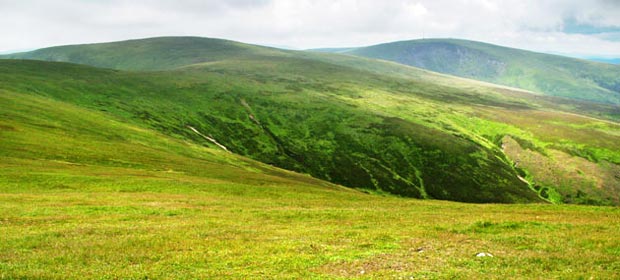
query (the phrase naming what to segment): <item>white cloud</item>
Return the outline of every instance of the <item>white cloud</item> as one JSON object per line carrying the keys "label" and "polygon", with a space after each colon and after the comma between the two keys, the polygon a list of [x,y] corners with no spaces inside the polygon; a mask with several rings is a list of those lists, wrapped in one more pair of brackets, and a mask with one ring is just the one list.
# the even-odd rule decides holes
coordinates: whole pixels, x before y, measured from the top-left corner
{"label": "white cloud", "polygon": [[615,0],[584,1],[580,0],[389,0],[384,1],[366,0],[232,0],[228,1],[210,0],[114,0],[106,1],[84,0],[59,0],[55,1],[33,0],[0,0],[0,50],[25,49],[65,44],[109,41],[167,35],[189,35],[224,38],[259,44],[286,45],[301,48],[355,46],[426,37],[451,37],[477,40],[539,51],[620,56],[620,42],[608,40],[603,36],[561,33],[566,20],[571,19],[579,24],[603,27],[620,27],[620,3]]}

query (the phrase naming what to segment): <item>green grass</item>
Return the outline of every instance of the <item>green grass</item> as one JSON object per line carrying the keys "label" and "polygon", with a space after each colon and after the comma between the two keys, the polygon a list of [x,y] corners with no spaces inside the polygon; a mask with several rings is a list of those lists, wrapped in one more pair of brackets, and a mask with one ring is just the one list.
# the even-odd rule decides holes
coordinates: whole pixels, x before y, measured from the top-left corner
{"label": "green grass", "polygon": [[[199,178],[169,180],[161,177],[145,179],[134,171],[110,170],[115,176],[99,178],[106,183],[93,182],[91,173],[99,168],[89,166],[70,170],[64,168],[44,174],[48,181],[57,181],[56,187],[34,186],[4,192],[6,184],[0,184],[0,230],[0,278],[246,278],[439,278],[582,278],[609,279],[618,278],[620,241],[615,237],[619,229],[620,215],[617,208],[599,207],[535,205],[478,205],[384,197],[318,187],[280,184],[274,185],[215,183]],[[3,168],[2,177],[22,186],[28,186],[32,180],[14,178]],[[476,258],[478,252],[491,252],[495,258]],[[134,189],[120,189],[116,186],[134,186]],[[23,163],[19,163],[20,174],[24,174]]]}

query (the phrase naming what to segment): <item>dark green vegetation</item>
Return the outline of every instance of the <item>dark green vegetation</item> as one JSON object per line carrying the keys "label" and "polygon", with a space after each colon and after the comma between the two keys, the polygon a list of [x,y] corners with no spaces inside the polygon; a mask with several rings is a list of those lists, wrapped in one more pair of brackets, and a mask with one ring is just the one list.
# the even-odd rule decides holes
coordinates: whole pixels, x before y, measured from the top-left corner
{"label": "dark green vegetation", "polygon": [[[168,134],[205,144],[209,144],[191,130],[189,126],[211,136],[237,154],[246,155],[267,163],[303,172],[349,186],[388,191],[412,197],[427,197],[484,202],[499,201],[503,202],[526,201],[535,197],[525,184],[519,182],[510,166],[502,162],[497,150],[488,150],[464,138],[451,135],[438,129],[405,121],[401,119],[367,112],[350,103],[339,101],[343,96],[320,89],[305,93],[296,80],[262,84],[260,80],[269,82],[278,78],[263,75],[247,77],[225,68],[229,64],[222,64],[208,68],[200,67],[169,72],[129,74],[65,64],[24,61],[1,62],[8,70],[2,76],[21,83],[5,82],[18,86],[10,90],[25,92],[33,89],[55,99],[106,112],[126,119],[136,124],[144,124]],[[280,61],[273,64],[273,59],[254,64],[269,67],[299,67],[310,62],[292,60],[293,65]],[[311,82],[305,88],[330,86],[324,83]],[[490,165],[488,169],[482,169],[478,159]],[[43,72],[45,76],[31,75]],[[28,73],[22,76],[16,73]]]}
{"label": "dark green vegetation", "polygon": [[[17,93],[44,97],[97,111],[134,125],[158,131],[172,137],[204,145],[213,144],[189,128],[192,127],[222,144],[234,153],[346,186],[413,197],[476,202],[538,202],[543,201],[597,204],[617,204],[620,190],[617,166],[620,162],[619,129],[617,124],[555,111],[547,111],[546,119],[535,117],[543,107],[574,112],[597,113],[611,119],[618,117],[613,107],[607,109],[584,103],[558,102],[515,90],[439,75],[413,68],[348,56],[285,51],[213,39],[191,38],[158,38],[152,39],[93,45],[62,47],[52,48],[58,57],[63,53],[82,53],[91,60],[73,62],[88,63],[122,69],[131,68],[125,61],[136,61],[136,68],[170,69],[165,71],[131,72],[101,69],[62,63],[13,60],[0,61],[0,85],[2,89]],[[585,169],[579,164],[570,167],[569,173],[579,171],[577,177],[548,171],[532,172],[535,160],[514,167],[514,155],[507,155],[502,147],[502,140],[507,134],[519,140],[524,149],[535,151],[551,164],[563,161],[564,157],[584,159],[598,168]],[[572,178],[568,180],[536,180],[555,176]],[[87,55],[93,49],[100,51],[100,56]],[[533,118],[544,122],[534,125],[529,123]],[[156,53],[168,54],[154,59]],[[190,64],[197,61],[210,61],[205,63]]]}
{"label": "dark green vegetation", "polygon": [[620,104],[620,66],[546,54],[532,52],[471,41],[451,39],[426,39],[389,43],[366,47],[340,50],[336,48],[336,52],[392,61],[404,64],[442,73],[516,87],[548,95],[568,98],[615,104]]}

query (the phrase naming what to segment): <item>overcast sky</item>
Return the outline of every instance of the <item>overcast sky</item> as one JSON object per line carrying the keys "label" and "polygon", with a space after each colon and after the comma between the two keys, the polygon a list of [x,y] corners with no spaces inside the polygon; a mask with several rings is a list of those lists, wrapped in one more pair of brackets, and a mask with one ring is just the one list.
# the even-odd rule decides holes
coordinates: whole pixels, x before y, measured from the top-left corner
{"label": "overcast sky", "polygon": [[187,35],[230,39],[249,43],[300,48],[363,46],[386,42],[422,38],[459,38],[476,40],[531,50],[575,55],[620,56],[620,0],[320,0],[105,0],[0,0],[0,52],[32,49],[57,45],[113,41],[127,39],[174,35]]}

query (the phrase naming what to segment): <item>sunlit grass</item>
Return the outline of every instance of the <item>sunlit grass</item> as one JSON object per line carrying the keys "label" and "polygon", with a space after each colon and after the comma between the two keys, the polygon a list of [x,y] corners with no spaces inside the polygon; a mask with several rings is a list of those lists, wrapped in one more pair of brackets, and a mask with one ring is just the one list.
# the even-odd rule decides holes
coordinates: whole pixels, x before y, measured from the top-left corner
{"label": "sunlit grass", "polygon": [[[118,176],[105,178],[107,188],[100,183],[90,183],[84,178],[48,173],[46,177],[68,187],[25,187],[23,192],[0,193],[0,227],[3,233],[0,239],[0,275],[4,278],[209,278],[219,277],[244,278],[327,278],[350,277],[371,278],[397,277],[464,278],[481,277],[540,278],[618,278],[620,241],[616,237],[620,223],[620,213],[617,208],[537,205],[480,205],[433,201],[423,201],[291,185],[218,184],[202,178],[178,177],[174,180],[137,177],[114,170]],[[478,252],[490,252],[494,258],[475,258]],[[79,171],[88,173],[88,166]],[[3,173],[3,178],[14,179]]]}

